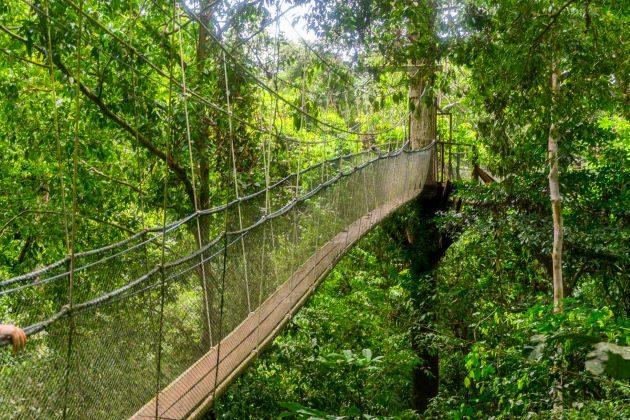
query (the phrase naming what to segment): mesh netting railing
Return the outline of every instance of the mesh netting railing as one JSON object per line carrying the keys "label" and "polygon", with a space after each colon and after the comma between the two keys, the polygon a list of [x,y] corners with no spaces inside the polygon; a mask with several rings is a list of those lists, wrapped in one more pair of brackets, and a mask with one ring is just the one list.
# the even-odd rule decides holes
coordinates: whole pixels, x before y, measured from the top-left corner
{"label": "mesh netting railing", "polygon": [[[374,224],[419,193],[431,168],[432,146],[419,151],[365,152],[330,159],[284,178],[267,189],[216,208],[199,212],[163,227],[143,231],[117,244],[76,255],[72,309],[67,304],[69,261],[65,259],[34,272],[0,282],[0,314],[25,327],[30,337],[28,350],[5,360],[0,378],[1,418],[99,418],[148,417],[179,418],[211,399],[274,334],[344,251]],[[198,219],[203,218],[209,232],[204,232],[201,248],[195,235]]]}

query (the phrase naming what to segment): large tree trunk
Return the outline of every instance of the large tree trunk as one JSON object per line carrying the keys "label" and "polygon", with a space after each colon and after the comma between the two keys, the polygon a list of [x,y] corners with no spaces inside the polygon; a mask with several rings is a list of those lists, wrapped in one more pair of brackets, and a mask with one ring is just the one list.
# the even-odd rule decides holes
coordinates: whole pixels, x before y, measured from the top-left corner
{"label": "large tree trunk", "polygon": [[[432,79],[433,63],[429,63],[423,59],[419,64],[417,68],[412,68],[412,72],[409,91],[409,98],[411,109],[409,129],[410,127],[410,147],[415,150],[427,146],[436,139],[437,112],[430,82]],[[435,181],[434,176],[435,154],[433,152],[426,182],[431,183]],[[430,66],[431,70],[427,67]]]}
{"label": "large tree trunk", "polygon": [[[194,143],[198,160],[199,188],[198,209],[206,209],[210,207],[210,165],[207,156],[208,143],[210,134],[209,129],[209,119],[206,111],[206,107],[201,106],[198,111],[196,121],[196,126],[194,132]],[[197,69],[196,87],[197,91],[203,91],[203,87],[206,82],[205,71],[209,53],[210,35],[206,28],[211,28],[211,22],[212,8],[209,0],[200,1],[200,24],[196,55],[196,65]],[[207,224],[208,218],[202,218]],[[205,238],[206,243],[209,238]]]}
{"label": "large tree trunk", "polygon": [[[429,145],[436,139],[437,131],[437,110],[432,83],[434,79],[435,65],[437,55],[430,46],[426,46],[423,57],[414,61],[410,69],[409,95],[410,109],[410,120],[409,125],[410,145],[412,149],[419,149]],[[411,329],[412,349],[423,362],[414,368],[412,373],[413,383],[413,407],[420,412],[426,409],[431,399],[437,395],[439,390],[439,354],[427,345],[427,336],[433,333],[424,327],[418,326]],[[423,241],[414,241],[413,231],[427,235],[430,229],[424,229],[420,226],[408,226],[406,231],[411,247],[415,249],[413,253],[416,257],[412,264],[414,274],[420,279],[422,274],[432,269],[427,265],[426,256],[430,259],[431,263],[439,261],[439,256],[429,254],[424,246],[431,242],[426,236]],[[427,313],[435,313],[429,298],[435,291],[435,286],[432,275],[432,281],[429,286],[415,297],[414,302],[418,310]],[[430,0],[431,6],[427,8],[425,27],[422,31],[435,31],[435,3]],[[426,183],[435,183],[434,169],[435,161],[435,153],[432,154]],[[433,210],[427,206],[421,211],[428,216]],[[426,322],[435,322],[434,316],[428,314]],[[420,29],[416,27],[409,29],[413,32]],[[434,199],[433,204],[441,202]]]}
{"label": "large tree trunk", "polygon": [[429,145],[436,137],[436,115],[437,117],[435,102],[431,90],[430,81],[431,77],[427,76],[427,70],[426,65],[432,65],[422,61],[420,68],[416,69],[418,74],[412,76],[410,83],[409,98],[411,106],[410,125],[410,141],[412,149],[418,149]]}
{"label": "large tree trunk", "polygon": [[[562,264],[563,232],[563,223],[561,209],[561,201],[558,162],[558,128],[556,122],[552,113],[552,118],[549,129],[548,144],[548,158],[550,167],[549,176],[549,186],[553,220],[553,232],[554,230],[552,257],[553,288],[554,306],[554,312],[558,313],[563,311],[562,302],[564,295]],[[552,62],[551,87],[552,103],[554,102],[558,91],[558,75],[557,62]]]}

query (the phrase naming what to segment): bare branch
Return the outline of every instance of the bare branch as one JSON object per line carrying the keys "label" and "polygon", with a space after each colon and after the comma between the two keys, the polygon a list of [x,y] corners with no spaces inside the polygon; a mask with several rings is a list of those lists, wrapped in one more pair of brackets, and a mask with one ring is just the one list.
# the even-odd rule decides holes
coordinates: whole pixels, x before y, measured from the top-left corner
{"label": "bare branch", "polygon": [[124,180],[118,179],[108,175],[94,167],[84,160],[80,160],[81,163],[88,167],[89,171],[104,178],[116,183],[126,186],[139,194],[146,195],[144,191],[130,183]]}

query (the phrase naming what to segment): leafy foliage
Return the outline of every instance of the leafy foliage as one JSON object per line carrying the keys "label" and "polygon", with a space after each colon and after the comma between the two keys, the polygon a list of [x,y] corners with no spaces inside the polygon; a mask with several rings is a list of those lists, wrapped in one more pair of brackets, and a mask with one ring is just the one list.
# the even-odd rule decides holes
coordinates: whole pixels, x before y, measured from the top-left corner
{"label": "leafy foliage", "polygon": [[[409,65],[433,87],[422,97],[442,110],[436,126],[439,138],[476,145],[478,158],[501,182],[491,185],[457,184],[451,209],[428,221],[415,209],[408,209],[366,239],[344,259],[311,300],[252,367],[219,401],[214,413],[226,418],[268,417],[329,418],[413,417],[414,375],[419,371],[431,376],[430,360],[439,355],[439,393],[423,415],[438,418],[630,418],[630,398],[624,352],[630,344],[630,191],[630,125],[628,121],[628,15],[624,1],[470,0],[456,2],[389,0],[314,1],[305,21],[321,40],[305,47],[265,30],[284,1],[218,2],[204,0],[180,3],[181,9],[168,2],[84,0],[83,31],[79,31],[79,12],[72,1],[0,1],[0,254],[0,279],[9,278],[65,256],[69,251],[65,222],[75,183],[79,234],[73,247],[82,251],[121,240],[133,232],[222,203],[235,195],[260,190],[267,182],[328,157],[403,138],[408,133],[402,126],[360,144],[323,128],[316,118],[340,130],[383,131],[408,110]],[[548,201],[546,141],[552,121],[559,125],[565,247],[566,312],[553,315],[551,308],[551,218]],[[198,346],[203,338],[189,328],[202,315],[191,310],[200,297],[175,290],[165,303],[180,323],[162,332],[173,341],[180,336],[187,347]],[[13,321],[14,308],[50,302],[47,293],[37,290],[28,302],[0,298],[2,322]],[[38,369],[3,350],[1,378],[23,368],[37,380]],[[309,143],[305,148],[254,129],[244,121],[270,128],[271,132]],[[561,70],[559,94],[553,97],[548,82],[554,65]],[[77,178],[72,180],[75,122],[78,136]],[[130,368],[121,363],[108,367],[112,376],[126,374]],[[44,363],[52,349],[28,347]],[[279,92],[286,103],[254,81],[252,74]],[[436,268],[436,250],[453,242]],[[225,65],[216,37],[233,57]],[[128,317],[142,325],[141,314],[130,309]],[[186,79],[188,92],[172,88]],[[149,368],[155,362],[148,357],[137,364]],[[430,238],[435,221],[442,231]],[[83,83],[77,99],[76,79]],[[205,238],[212,228],[206,219]]]}

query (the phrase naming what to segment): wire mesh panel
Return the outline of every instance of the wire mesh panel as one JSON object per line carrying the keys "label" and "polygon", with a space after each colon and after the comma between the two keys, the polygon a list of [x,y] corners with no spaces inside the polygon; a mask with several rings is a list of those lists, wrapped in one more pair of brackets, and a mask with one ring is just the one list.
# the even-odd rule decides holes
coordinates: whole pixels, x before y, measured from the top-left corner
{"label": "wire mesh panel", "polygon": [[0,403],[7,408],[0,411],[0,418],[6,419],[13,418],[59,418],[63,416],[64,403],[66,399],[66,386],[65,373],[68,367],[67,363],[69,330],[67,322],[58,322],[47,329],[46,345],[43,352],[38,354],[24,353],[3,360],[2,369],[2,375],[0,375]]}
{"label": "wire mesh panel", "polygon": [[[151,290],[143,290],[138,286],[137,294],[105,304],[72,313],[64,322],[68,324],[70,339],[68,357],[68,395],[63,402],[66,409],[66,418],[102,418],[109,417],[122,418],[133,414],[136,408],[143,404],[147,397],[155,388],[155,384],[145,379],[155,377],[155,363],[159,340],[159,294]],[[155,281],[159,274],[155,274],[149,281]]]}
{"label": "wire mesh panel", "polygon": [[445,142],[440,142],[437,148],[439,164],[438,165],[438,179],[441,181],[455,181],[468,180],[472,178],[472,173],[476,159],[476,148],[472,145],[463,143]]}
{"label": "wire mesh panel", "polygon": [[[421,191],[431,163],[431,148],[423,151],[384,153],[369,151],[333,158],[281,179],[267,189],[216,208],[205,210],[159,229],[146,230],[119,244],[76,255],[72,306],[68,299],[68,260],[64,260],[31,274],[0,282],[0,308],[14,308],[14,312],[1,314],[26,326],[31,338],[28,351],[7,359],[0,380],[0,402],[5,408],[0,417],[33,418],[154,418],[180,418],[209,403],[280,329],[344,252],[370,228]],[[24,306],[25,301],[39,306]]]}

